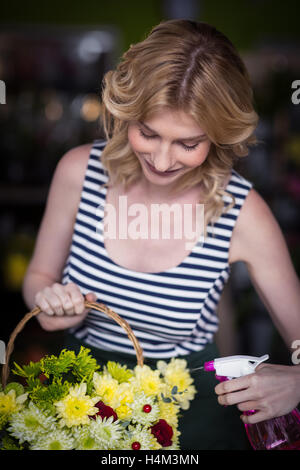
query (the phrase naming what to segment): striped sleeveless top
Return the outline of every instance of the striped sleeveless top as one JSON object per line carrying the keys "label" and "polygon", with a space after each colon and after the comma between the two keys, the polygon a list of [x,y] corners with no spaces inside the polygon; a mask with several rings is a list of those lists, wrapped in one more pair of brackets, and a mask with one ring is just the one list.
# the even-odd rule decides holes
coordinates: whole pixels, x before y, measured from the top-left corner
{"label": "striped sleeveless top", "polygon": [[[218,321],[216,310],[221,294],[230,274],[230,266],[228,260],[231,236],[239,213],[252,184],[233,169],[226,191],[235,196],[235,205],[218,219],[213,228],[208,223],[206,239],[195,244],[189,255],[178,265],[162,272],[152,273],[137,272],[120,266],[111,260],[105,248],[103,236],[103,219],[107,188],[102,185],[108,181],[108,174],[101,162],[101,153],[105,145],[104,141],[95,141],[91,150],[86,171],[69,253],[63,270],[62,283],[75,282],[84,296],[91,291],[96,294],[98,302],[103,303],[122,317],[129,323],[143,350],[145,358],[169,358],[184,355],[204,349],[207,343],[211,343],[218,328]],[[83,343],[104,350],[108,350],[135,355],[135,350],[125,331],[111,319],[96,310],[91,309],[83,323],[69,330]],[[227,205],[233,200],[228,196],[222,196]]]}

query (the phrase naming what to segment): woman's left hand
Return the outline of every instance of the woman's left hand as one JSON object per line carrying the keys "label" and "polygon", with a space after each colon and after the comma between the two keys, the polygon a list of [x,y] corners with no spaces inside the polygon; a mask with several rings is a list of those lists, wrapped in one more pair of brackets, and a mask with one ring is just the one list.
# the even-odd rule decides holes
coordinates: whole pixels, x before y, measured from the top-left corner
{"label": "woman's left hand", "polygon": [[295,408],[300,403],[300,366],[287,366],[267,364],[262,364],[257,367],[255,373],[220,383],[214,388],[218,396],[218,402],[222,405],[236,405],[240,411],[256,410],[256,413],[248,416],[244,415],[240,416],[244,423],[252,424],[269,419],[285,415]]}

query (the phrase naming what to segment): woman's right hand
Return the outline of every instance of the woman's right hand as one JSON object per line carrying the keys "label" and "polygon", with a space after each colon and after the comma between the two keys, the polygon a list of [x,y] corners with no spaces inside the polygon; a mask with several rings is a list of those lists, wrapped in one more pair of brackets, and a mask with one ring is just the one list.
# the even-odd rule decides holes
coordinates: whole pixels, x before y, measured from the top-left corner
{"label": "woman's right hand", "polygon": [[71,282],[65,285],[57,283],[55,283],[51,286],[47,286],[35,294],[35,305],[39,307],[42,311],[37,317],[42,327],[46,330],[51,331],[69,328],[75,326],[84,320],[89,310],[84,305],[85,300],[90,302],[94,302],[97,300],[97,296],[93,293],[89,293],[84,297],[76,284]]}

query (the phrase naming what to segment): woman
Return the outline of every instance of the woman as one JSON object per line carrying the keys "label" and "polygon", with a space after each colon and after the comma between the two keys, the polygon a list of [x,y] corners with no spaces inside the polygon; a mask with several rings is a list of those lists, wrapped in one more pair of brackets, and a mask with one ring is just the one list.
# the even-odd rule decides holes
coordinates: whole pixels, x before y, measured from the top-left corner
{"label": "woman", "polygon": [[[300,306],[299,283],[280,229],[269,208],[250,183],[233,169],[234,162],[248,154],[249,146],[255,143],[254,133],[258,118],[253,108],[251,84],[244,65],[230,41],[222,34],[207,24],[184,20],[170,20],[155,27],[144,41],[130,47],[115,70],[107,73],[103,85],[103,122],[108,142],[98,142],[73,149],[63,156],[56,169],[33,256],[24,280],[24,298],[30,309],[36,304],[43,310],[38,319],[45,330],[69,329],[67,346],[78,349],[81,343],[87,345],[100,361],[115,360],[135,366],[135,352],[124,331],[99,312],[85,309],[84,300],[103,302],[129,322],[144,351],[147,364],[154,366],[159,358],[184,357],[191,369],[218,355],[213,339],[218,327],[216,308],[230,272],[230,265],[238,260],[246,263],[254,285],[288,346],[300,336]],[[300,367],[263,364],[254,374],[217,385],[211,374],[194,374],[198,393],[190,409],[185,412],[180,445],[182,449],[245,449],[243,422],[252,423],[287,413],[300,402]],[[151,211],[158,206],[165,209],[180,208],[168,226],[172,233],[179,228],[185,228],[181,214],[187,205],[192,208],[189,221],[198,222],[199,204],[204,204],[204,227],[194,231],[194,235],[166,236],[164,230],[153,236],[145,228],[160,229]],[[241,412],[250,409],[257,409],[257,414],[245,417]],[[134,220],[138,203],[143,217]],[[124,220],[124,200],[130,209]],[[112,227],[112,213],[114,217],[113,234],[106,227]],[[124,222],[128,229],[124,235]]]}

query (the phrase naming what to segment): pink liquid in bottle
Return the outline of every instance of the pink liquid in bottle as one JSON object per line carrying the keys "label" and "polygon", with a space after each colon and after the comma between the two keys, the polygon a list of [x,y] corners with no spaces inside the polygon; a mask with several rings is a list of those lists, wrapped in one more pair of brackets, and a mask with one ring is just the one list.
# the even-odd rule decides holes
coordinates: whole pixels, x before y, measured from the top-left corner
{"label": "pink liquid in bottle", "polygon": [[[246,432],[250,443],[254,450],[300,450],[300,414],[297,408],[286,415],[279,417],[267,420],[254,424],[245,424]],[[213,370],[213,363],[212,361],[205,366],[205,371]],[[220,376],[216,375],[216,379],[220,381],[220,382],[229,380],[224,376]],[[250,410],[243,413],[246,415],[250,415],[255,414],[256,410]]]}
{"label": "pink liquid in bottle", "polygon": [[[299,410],[295,409],[286,415],[254,424],[245,424],[246,432],[249,440],[252,446],[255,450],[300,450],[300,415]],[[249,415],[256,412],[253,410],[243,413]]]}
{"label": "pink liquid in bottle", "polygon": [[[283,416],[267,420],[254,424],[245,424],[245,427],[248,438],[254,450],[300,450],[300,412],[296,408],[289,413]],[[204,371],[215,371],[214,361],[210,361],[204,364]],[[225,376],[216,375],[216,379],[220,381],[220,382],[229,380],[229,378]],[[255,409],[244,412],[245,415],[251,415],[256,413]]]}

